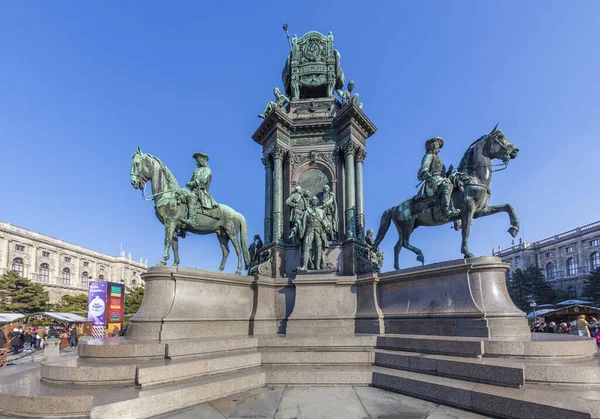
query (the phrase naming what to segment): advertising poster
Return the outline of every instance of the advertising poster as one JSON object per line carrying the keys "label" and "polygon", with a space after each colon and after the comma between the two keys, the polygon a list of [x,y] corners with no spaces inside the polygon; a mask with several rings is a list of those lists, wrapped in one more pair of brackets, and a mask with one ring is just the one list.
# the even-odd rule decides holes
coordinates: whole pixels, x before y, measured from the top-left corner
{"label": "advertising poster", "polygon": [[109,333],[116,326],[120,331],[122,328],[124,313],[124,285],[116,283],[107,283],[106,302],[106,312],[105,319]]}
{"label": "advertising poster", "polygon": [[106,301],[107,283],[105,282],[96,281],[90,283],[89,289],[88,306],[88,320],[92,321],[94,327],[102,326],[103,329],[105,324]]}

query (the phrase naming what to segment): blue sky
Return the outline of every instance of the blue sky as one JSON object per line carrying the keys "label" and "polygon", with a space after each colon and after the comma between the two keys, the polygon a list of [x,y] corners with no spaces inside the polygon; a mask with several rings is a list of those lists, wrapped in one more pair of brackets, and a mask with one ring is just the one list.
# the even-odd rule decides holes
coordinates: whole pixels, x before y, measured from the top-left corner
{"label": "blue sky", "polygon": [[[260,148],[250,137],[261,121],[257,118],[279,80],[289,48],[280,24],[285,16],[292,35],[314,30],[333,33],[347,80],[354,80],[366,113],[379,130],[368,142],[364,173],[367,226],[377,228],[381,212],[415,193],[416,175],[427,138],[441,135],[446,142],[441,154],[446,164],[457,163],[469,144],[497,124],[522,151],[507,170],[494,175],[491,204],[513,203],[521,219],[523,239],[532,242],[599,219],[598,171],[600,119],[600,56],[598,52],[600,3],[595,1],[490,1],[252,2],[140,1],[123,2],[3,2],[0,8],[0,141],[2,182],[1,220],[110,254],[119,254],[120,243],[136,259],[143,255],[152,265],[162,257],[163,227],[154,216],[153,209],[129,183],[130,159],[137,146],[161,158],[184,185],[194,169],[193,151],[208,152],[213,175],[211,191],[218,202],[226,203],[247,216],[250,235],[263,232],[264,171]],[[410,242],[424,251],[427,263],[460,257],[460,235],[446,226],[416,230]],[[490,255],[492,246],[510,246],[508,216],[499,214],[473,222],[470,250],[477,255]],[[216,236],[190,236],[181,242],[182,265],[216,270],[221,256]],[[382,245],[388,270],[396,237],[391,230]],[[402,251],[401,266],[415,266],[415,255]],[[226,271],[235,271],[235,257],[230,257]]]}

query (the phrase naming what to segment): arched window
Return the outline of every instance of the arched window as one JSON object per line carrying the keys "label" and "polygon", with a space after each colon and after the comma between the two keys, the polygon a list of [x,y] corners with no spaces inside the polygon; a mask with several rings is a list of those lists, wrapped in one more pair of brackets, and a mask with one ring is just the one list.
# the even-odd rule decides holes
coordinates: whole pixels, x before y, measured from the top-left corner
{"label": "arched window", "polygon": [[101,281],[105,280],[104,279],[104,275],[99,275],[98,279]]}
{"label": "arched window", "polygon": [[577,274],[578,267],[577,260],[574,258],[568,258],[566,262],[566,271],[567,275],[571,276]]}
{"label": "arched window", "polygon": [[133,279],[131,281],[132,288],[133,287],[135,288],[137,285],[136,281],[137,280]]}
{"label": "arched window", "polygon": [[44,282],[48,282],[49,280],[49,265],[45,263],[42,263],[39,268],[38,279],[38,281]]}
{"label": "arched window", "polygon": [[545,266],[545,275],[547,280],[551,280],[555,279],[555,277],[556,273],[554,264],[551,262]]}
{"label": "arched window", "polygon": [[600,252],[595,252],[590,255],[590,271],[600,268]]}
{"label": "arched window", "polygon": [[87,288],[88,288],[89,280],[88,276],[88,272],[83,272],[81,275],[81,281],[82,287]]}
{"label": "arched window", "polygon": [[568,288],[568,292],[571,298],[577,298],[577,291],[575,287],[573,286],[569,286]]}
{"label": "arched window", "polygon": [[70,269],[68,268],[64,268],[62,272],[62,284],[65,285],[69,285],[70,283]]}
{"label": "arched window", "polygon": [[12,263],[12,265],[11,269],[16,272],[19,276],[23,277],[24,271],[24,263],[22,258],[15,258]]}

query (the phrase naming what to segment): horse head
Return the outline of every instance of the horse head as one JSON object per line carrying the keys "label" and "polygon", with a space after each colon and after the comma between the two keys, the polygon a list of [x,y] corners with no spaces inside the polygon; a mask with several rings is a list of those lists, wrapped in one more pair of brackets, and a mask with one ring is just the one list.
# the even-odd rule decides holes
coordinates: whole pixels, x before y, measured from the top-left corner
{"label": "horse head", "polygon": [[507,139],[503,132],[499,128],[498,130],[498,123],[491,132],[487,135],[489,143],[488,156],[491,159],[496,158],[502,160],[506,164],[512,159],[516,158],[519,152],[519,149]]}
{"label": "horse head", "polygon": [[151,165],[148,160],[148,155],[143,153],[138,145],[136,152],[133,155],[130,176],[130,181],[132,185],[135,189],[143,189],[146,183],[152,176],[152,170]]}

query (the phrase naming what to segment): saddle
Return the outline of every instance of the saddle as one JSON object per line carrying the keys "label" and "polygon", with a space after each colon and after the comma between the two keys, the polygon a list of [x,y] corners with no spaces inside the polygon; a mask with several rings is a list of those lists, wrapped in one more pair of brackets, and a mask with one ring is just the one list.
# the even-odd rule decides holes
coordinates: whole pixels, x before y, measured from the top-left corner
{"label": "saddle", "polygon": [[205,208],[201,208],[203,207],[199,206],[197,212],[198,215],[202,215],[218,220],[221,218],[221,211],[219,206],[217,204],[217,206],[211,209]]}
{"label": "saddle", "polygon": [[428,209],[433,208],[440,205],[439,197],[436,196],[431,198],[419,199],[418,195],[413,197],[410,203],[410,209],[411,213],[415,214]]}

